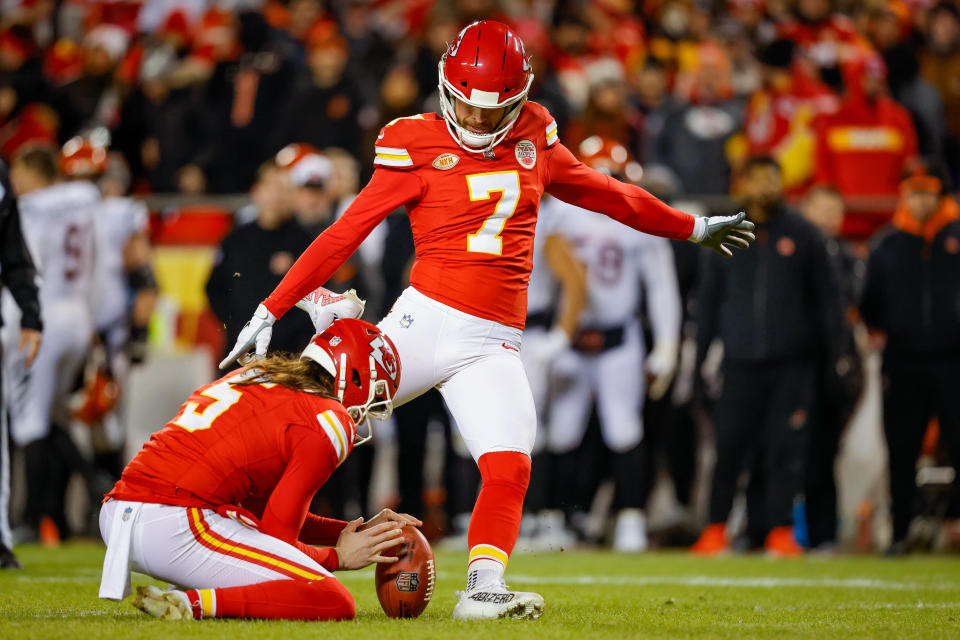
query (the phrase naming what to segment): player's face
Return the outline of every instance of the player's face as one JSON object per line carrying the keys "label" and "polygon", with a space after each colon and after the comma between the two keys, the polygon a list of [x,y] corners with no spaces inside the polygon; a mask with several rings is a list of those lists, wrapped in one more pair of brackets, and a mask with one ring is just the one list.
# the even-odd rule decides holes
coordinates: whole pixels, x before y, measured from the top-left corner
{"label": "player's face", "polygon": [[503,118],[506,111],[506,107],[494,108],[489,108],[475,107],[467,104],[457,99],[455,102],[455,114],[460,125],[473,133],[480,134],[487,134],[492,132],[497,126]]}

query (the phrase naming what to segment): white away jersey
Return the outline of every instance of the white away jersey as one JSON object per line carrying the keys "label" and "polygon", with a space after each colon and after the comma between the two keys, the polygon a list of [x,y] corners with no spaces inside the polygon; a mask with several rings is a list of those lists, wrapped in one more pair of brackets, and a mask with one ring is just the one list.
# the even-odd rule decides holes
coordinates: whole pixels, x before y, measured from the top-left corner
{"label": "white away jersey", "polygon": [[545,311],[556,305],[559,292],[559,286],[548,265],[544,253],[544,245],[547,237],[556,232],[553,209],[558,204],[564,204],[554,198],[545,196],[541,201],[534,234],[532,261],[532,266],[527,294],[527,316]]}
{"label": "white away jersey", "polygon": [[41,277],[40,295],[41,307],[70,301],[88,303],[91,290],[94,255],[94,216],[101,196],[97,187],[90,182],[64,182],[26,194],[18,200],[24,237]]}
{"label": "white away jersey", "polygon": [[677,281],[671,247],[666,239],[635,231],[606,216],[558,201],[554,201],[555,230],[568,238],[574,246],[578,258],[586,265],[589,301],[580,318],[580,327],[609,328],[626,325],[636,317],[642,293],[646,292],[648,312],[656,340],[664,339],[677,340],[679,333],[681,312]]}
{"label": "white away jersey", "polygon": [[124,261],[124,251],[130,239],[135,235],[146,230],[149,212],[143,203],[130,198],[112,197],[101,200],[94,219],[96,243],[96,257],[94,269],[94,320],[97,330],[103,330],[125,320],[128,306],[128,289]]}

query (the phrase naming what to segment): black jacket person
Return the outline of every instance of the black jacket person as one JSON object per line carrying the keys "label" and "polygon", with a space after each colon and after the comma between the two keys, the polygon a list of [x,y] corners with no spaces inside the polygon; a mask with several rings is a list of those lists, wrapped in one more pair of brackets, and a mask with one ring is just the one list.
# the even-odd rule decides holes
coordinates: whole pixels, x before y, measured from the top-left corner
{"label": "black jacket person", "polygon": [[[892,503],[894,552],[905,551],[904,543],[913,513],[916,463],[928,422],[935,415],[939,421],[941,442],[946,445],[955,468],[960,468],[960,408],[956,400],[960,370],[960,210],[953,197],[941,195],[941,181],[933,176],[912,176],[901,184],[902,199],[893,219],[893,227],[879,237],[869,258],[861,311],[868,328],[885,335],[883,358],[884,430],[888,446]],[[960,498],[960,477],[954,479],[954,516],[958,515],[957,503]]]}
{"label": "black jacket person", "polygon": [[702,355],[715,337],[721,339],[724,349],[723,390],[716,407],[717,459],[710,499],[710,524],[693,551],[717,552],[726,546],[725,522],[730,511],[740,473],[750,465],[763,479],[763,509],[767,548],[776,553],[799,553],[792,532],[792,507],[795,496],[802,492],[804,451],[818,363],[838,356],[843,332],[843,316],[838,277],[827,253],[825,240],[817,228],[782,204],[778,164],[768,158],[753,158],[746,164],[746,211],[757,226],[757,241],[748,249],[728,260],[709,258],[704,265],[698,296],[698,348]]}

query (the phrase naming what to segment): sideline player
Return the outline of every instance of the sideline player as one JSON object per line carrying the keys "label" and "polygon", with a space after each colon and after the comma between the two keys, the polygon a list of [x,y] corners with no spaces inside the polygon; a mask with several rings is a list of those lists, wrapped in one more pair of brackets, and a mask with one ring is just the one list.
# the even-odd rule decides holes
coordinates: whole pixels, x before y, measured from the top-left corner
{"label": "sideline player", "polygon": [[402,370],[391,341],[372,325],[358,319],[339,320],[311,340],[300,357],[279,353],[196,390],[173,419],[143,447],[106,498],[100,516],[101,533],[107,545],[99,597],[121,601],[130,591],[130,568],[181,587],[165,591],[153,586],[139,587],[133,605],[160,619],[183,620],[218,617],[324,620],[353,618],[356,609],[352,596],[330,572],[340,569],[359,569],[373,562],[394,562],[380,553],[397,544],[402,524],[420,525],[420,520],[386,510],[365,524],[362,518],[349,522],[318,517],[306,511],[315,493],[358,444],[366,441],[356,431],[369,417],[384,419],[392,412],[392,401]]}
{"label": "sideline player", "polygon": [[[557,231],[567,236],[576,249],[577,257],[586,265],[589,301],[579,320],[579,329],[571,347],[558,357],[553,368],[553,383],[562,391],[553,399],[547,423],[547,448],[556,455],[560,469],[575,465],[576,451],[586,431],[591,406],[595,398],[603,440],[612,453],[611,470],[615,483],[615,507],[619,509],[612,544],[616,551],[639,552],[648,547],[642,501],[643,455],[640,444],[643,437],[642,409],[646,388],[644,371],[651,380],[649,392],[655,399],[663,396],[672,378],[678,353],[681,318],[681,305],[672,251],[666,239],[629,231],[608,217],[554,200],[551,209]],[[639,168],[622,144],[593,135],[582,142],[578,154],[587,165],[625,182],[636,176],[630,170]],[[647,352],[637,314],[643,297],[654,337],[653,349]],[[575,494],[574,486],[562,475],[557,479],[560,495]]]}
{"label": "sideline player", "polygon": [[34,362],[28,370],[24,352],[15,350],[20,331],[14,330],[19,318],[19,311],[9,296],[3,296],[3,316],[11,322],[3,332],[5,380],[12,438],[24,451],[27,493],[25,521],[28,529],[39,529],[44,522],[43,540],[53,542],[67,533],[63,507],[64,478],[58,476],[64,464],[84,474],[91,494],[98,490],[88,463],[83,459],[66,430],[69,420],[68,397],[89,347],[93,330],[90,303],[94,255],[94,209],[100,199],[100,192],[90,182],[60,182],[58,150],[45,147],[33,147],[15,156],[11,169],[11,181],[18,196],[24,237],[41,277],[39,293],[46,336]]}
{"label": "sideline player", "polygon": [[[129,175],[124,160],[116,154],[108,154],[109,134],[100,128],[89,134],[72,138],[61,148],[60,163],[64,177],[73,181],[87,181],[97,184],[103,196],[94,217],[96,247],[93,277],[92,305],[94,328],[100,344],[90,357],[104,361],[99,374],[112,382],[119,395],[83,417],[91,421],[95,463],[110,474],[112,482],[118,478],[123,467],[123,449],[126,439],[126,429],[122,421],[125,388],[131,366],[142,361],[146,354],[147,326],[157,299],[157,286],[150,262],[151,248],[147,231],[148,213],[145,204],[124,195],[129,187]],[[87,385],[91,393],[99,388],[94,385]]]}
{"label": "sideline player", "polygon": [[[23,238],[17,200],[8,177],[7,167],[0,160],[0,274],[2,286],[9,290],[21,313],[18,349],[25,351],[24,365],[29,368],[38,353],[41,342],[42,323],[36,280],[36,270]],[[10,470],[9,442],[7,430],[5,405],[0,401],[0,569],[22,568],[12,551],[12,535],[9,524]]]}
{"label": "sideline player", "polygon": [[672,208],[636,186],[624,184],[584,166],[558,140],[556,123],[544,107],[525,101],[534,76],[520,40],[505,24],[482,20],[463,29],[438,63],[442,114],[421,114],[393,121],[378,133],[374,176],[339,219],[310,245],[270,296],[259,306],[221,366],[226,366],[255,344],[258,355],[267,351],[272,323],[338,269],[376,225],[397,207],[407,206],[417,255],[408,287],[379,326],[397,345],[407,371],[396,399],[399,405],[433,388],[439,389],[481,474],[482,484],[468,531],[469,559],[466,591],[462,592],[453,613],[455,618],[539,617],[545,604],[538,594],[507,591],[503,578],[507,562],[517,538],[536,428],[534,404],[519,356],[534,233],[540,199],[545,190],[562,200],[603,213],[635,229],[667,237],[692,240],[730,256],[730,247],[746,247],[753,238],[744,215],[700,219]]}

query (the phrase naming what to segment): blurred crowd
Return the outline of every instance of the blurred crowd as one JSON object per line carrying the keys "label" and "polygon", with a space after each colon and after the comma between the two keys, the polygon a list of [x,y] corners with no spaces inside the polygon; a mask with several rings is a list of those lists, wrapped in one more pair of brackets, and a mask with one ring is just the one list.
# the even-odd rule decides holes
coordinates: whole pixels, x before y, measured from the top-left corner
{"label": "blurred crowd", "polygon": [[[803,545],[830,549],[838,539],[834,464],[843,433],[864,389],[864,358],[883,352],[884,431],[889,451],[894,553],[907,550],[910,523],[921,510],[948,521],[960,515],[955,473],[931,503],[918,504],[916,461],[922,452],[937,463],[960,459],[960,417],[948,401],[960,375],[960,231],[953,192],[960,175],[960,5],[952,1],[694,0],[453,0],[146,0],[139,2],[4,0],[0,28],[0,156],[9,162],[44,144],[97,166],[68,174],[122,185],[118,195],[250,193],[250,205],[237,211],[207,284],[207,297],[231,344],[248,316],[315,236],[335,220],[370,176],[375,133],[394,118],[438,109],[436,62],[459,29],[475,19],[502,19],[522,36],[536,75],[530,95],[557,119],[562,142],[596,167],[701,212],[734,198],[758,226],[757,247],[727,262],[680,242],[666,248],[669,267],[638,265],[583,251],[585,230],[559,225],[543,235],[567,238],[592,285],[616,277],[644,283],[624,320],[608,321],[586,302],[572,351],[579,359],[570,371],[545,372],[541,435],[522,536],[533,549],[604,540],[627,552],[647,548],[644,512],[658,474],[671,477],[678,526],[663,543],[691,544],[701,554],[754,546],[791,556]],[[464,532],[478,481],[438,396],[433,392],[399,409],[394,419],[398,510],[427,517],[436,534]],[[414,249],[409,224],[401,211],[385,221],[326,286],[338,291],[354,287],[367,301],[367,319],[379,320],[404,286]],[[587,404],[571,436],[559,440],[549,430],[569,412],[551,409],[604,354],[632,345],[634,331],[650,366],[633,406],[633,435],[617,436],[600,387],[584,391]],[[360,449],[319,495],[315,509],[339,516],[367,513],[375,447]],[[273,347],[297,352],[313,332],[306,315],[293,311],[276,324]],[[673,321],[657,319],[646,270],[667,268],[677,310]],[[528,332],[548,328],[567,290],[562,271],[534,277],[553,279],[544,309],[532,309]],[[746,494],[746,523],[736,540],[726,525],[737,492]],[[591,518],[606,480],[617,486],[608,499],[609,520]],[[697,484],[708,486],[706,526],[694,509]],[[704,447],[717,451],[711,478],[698,480]],[[99,473],[77,464],[98,488]],[[432,475],[445,491],[424,491]],[[36,530],[44,514],[34,508],[31,524]],[[436,441],[445,455],[437,473]]]}
{"label": "blurred crowd", "polygon": [[955,181],[960,171],[960,10],[952,1],[910,0],[851,2],[824,0],[635,1],[621,0],[516,1],[346,0],[260,0],[30,1],[5,0],[0,29],[0,155],[9,160],[20,146],[33,141],[62,142],[102,126],[111,133],[110,149],[120,152],[132,171],[134,192],[235,193],[247,191],[261,162],[290,142],[342,148],[361,162],[363,177],[369,175],[371,140],[382,124],[402,115],[437,109],[437,57],[463,24],[482,17],[507,21],[522,37],[537,76],[530,97],[549,107],[569,147],[596,133],[624,142],[646,169],[645,183],[659,193],[725,194],[737,191],[736,177],[748,156],[766,152],[780,161],[789,194],[802,194],[811,184],[829,182],[854,203],[845,232],[867,235],[877,226],[858,213],[889,213],[905,161],[919,154]]}

